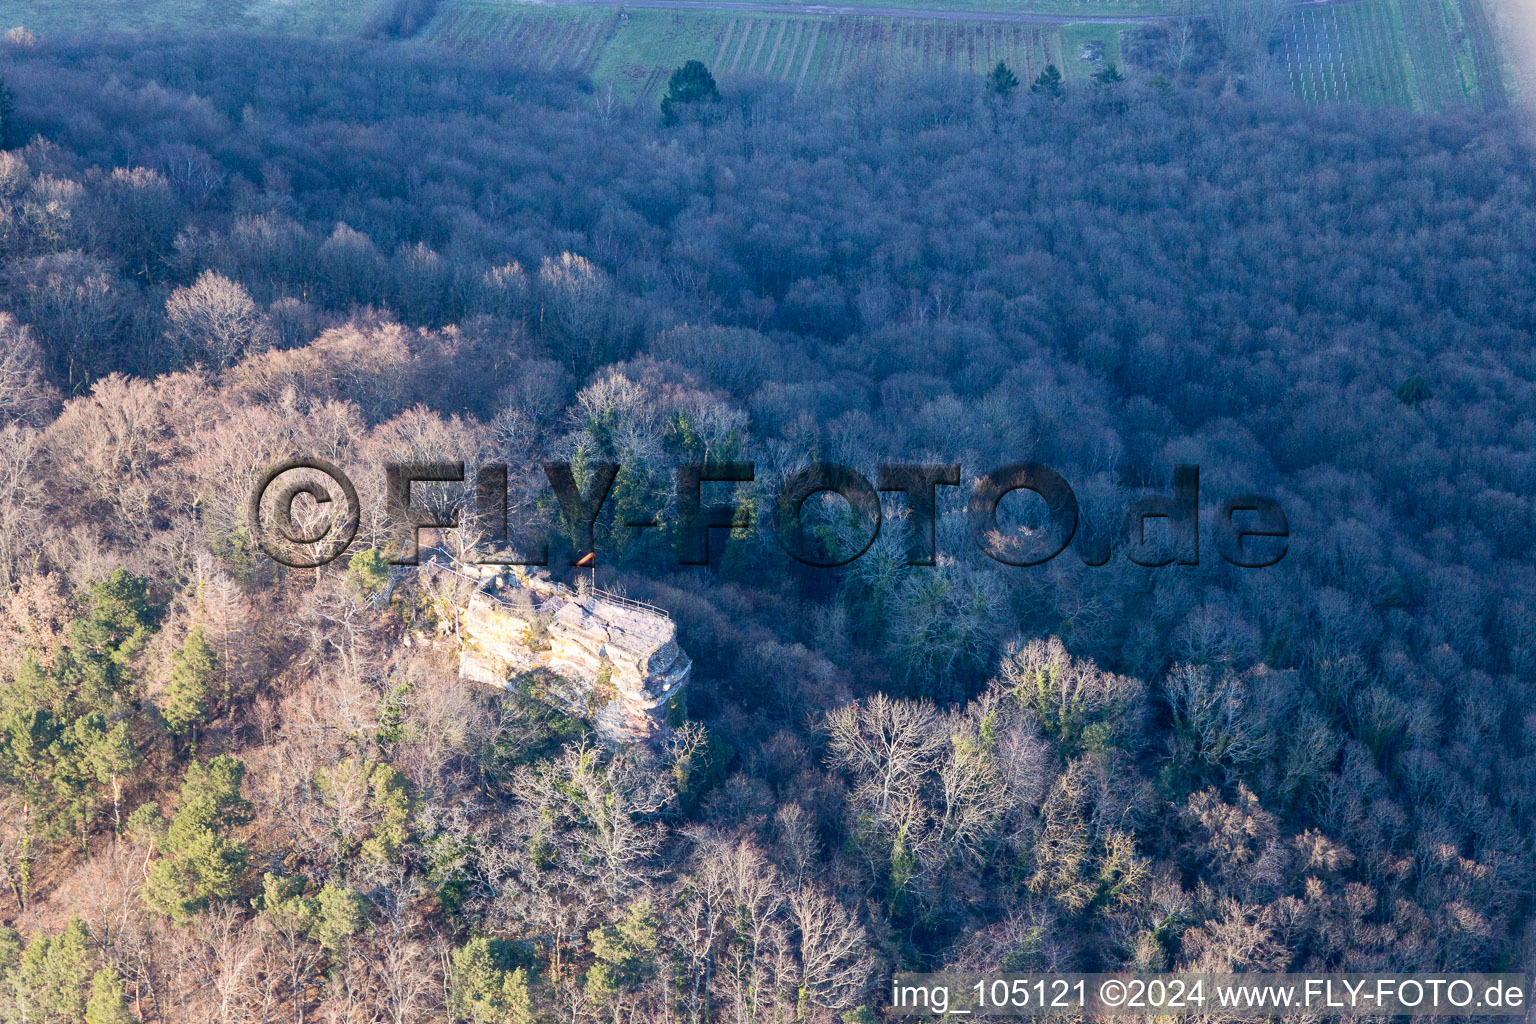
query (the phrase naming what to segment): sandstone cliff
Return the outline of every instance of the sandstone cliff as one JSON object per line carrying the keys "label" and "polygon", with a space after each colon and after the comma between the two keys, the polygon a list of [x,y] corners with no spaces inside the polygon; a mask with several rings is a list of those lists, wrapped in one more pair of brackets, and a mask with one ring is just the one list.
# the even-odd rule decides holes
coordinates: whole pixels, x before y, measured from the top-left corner
{"label": "sandstone cliff", "polygon": [[513,572],[488,576],[473,592],[461,624],[460,677],[500,687],[536,686],[574,714],[591,719],[600,736],[619,742],[647,741],[665,731],[667,704],[688,681],[692,664],[675,642],[675,624],[663,610],[600,591],[578,592],[539,575]]}

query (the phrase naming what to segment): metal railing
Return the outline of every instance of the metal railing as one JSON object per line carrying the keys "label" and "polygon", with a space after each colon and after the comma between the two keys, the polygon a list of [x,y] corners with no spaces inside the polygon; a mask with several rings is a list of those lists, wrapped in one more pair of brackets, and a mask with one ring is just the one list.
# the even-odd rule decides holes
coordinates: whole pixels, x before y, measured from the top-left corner
{"label": "metal railing", "polygon": [[[596,596],[602,600],[608,601],[624,607],[650,612],[671,621],[671,615],[666,610],[652,604],[623,596],[613,592],[593,587],[588,589],[585,596]],[[575,599],[580,600],[583,595],[577,592]],[[556,586],[565,586],[560,583]]]}
{"label": "metal railing", "polygon": [[[589,587],[583,592],[557,581],[548,580],[557,595],[578,603],[586,599],[596,599],[610,602],[620,606],[650,613],[661,617],[671,623],[672,618],[669,612],[655,605],[595,587]],[[421,555],[439,554],[448,564],[444,564],[434,557],[429,557],[429,561],[439,570],[446,571],[477,584],[477,591],[487,593],[500,603],[510,603],[499,595],[491,592],[485,585],[495,576],[486,578],[462,571],[459,567],[465,564],[441,547],[421,548]]]}

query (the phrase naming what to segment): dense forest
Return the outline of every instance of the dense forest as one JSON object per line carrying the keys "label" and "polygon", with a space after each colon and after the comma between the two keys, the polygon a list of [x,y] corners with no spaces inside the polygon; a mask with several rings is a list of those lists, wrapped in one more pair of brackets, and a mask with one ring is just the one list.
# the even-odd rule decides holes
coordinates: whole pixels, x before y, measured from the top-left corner
{"label": "dense forest", "polygon": [[[889,972],[902,969],[1531,970],[1536,889],[1536,170],[1514,112],[1429,117],[1344,106],[1310,110],[1215,69],[1056,88],[860,71],[834,93],[741,82],[659,117],[580,80],[422,55],[386,42],[136,39],[5,43],[0,236],[0,1020],[29,1021],[873,1022]],[[669,609],[694,666],[685,715],[661,747],[603,745],[578,716],[457,679],[448,584],[384,567],[383,463],[434,459],[511,465],[514,508],[528,522],[551,516],[541,461],[624,466],[598,533],[598,583]],[[940,488],[936,566],[908,566],[901,496],[870,553],[840,569],[806,568],[783,555],[765,514],[714,544],[714,565],[679,568],[661,531],[636,534],[617,522],[635,508],[674,517],[673,468],[704,459],[754,461],[736,503],[766,511],[778,481],[806,464],[960,463],[967,487]],[[964,522],[968,484],[995,467],[1029,459],[1060,471],[1103,537],[1137,497],[1171,493],[1174,465],[1199,465],[1203,514],[1227,494],[1271,494],[1289,517],[1289,552],[1277,566],[1240,570],[1203,545],[1199,565],[1137,566],[1117,546],[1098,568],[1070,552],[1042,567],[1008,567],[979,553]],[[343,465],[364,494],[364,523],[350,555],[321,570],[284,570],[255,549],[243,503],[266,467],[292,455]],[[810,509],[829,547],[851,528],[831,498]],[[1015,494],[1002,521],[1027,531],[1040,511]]]}

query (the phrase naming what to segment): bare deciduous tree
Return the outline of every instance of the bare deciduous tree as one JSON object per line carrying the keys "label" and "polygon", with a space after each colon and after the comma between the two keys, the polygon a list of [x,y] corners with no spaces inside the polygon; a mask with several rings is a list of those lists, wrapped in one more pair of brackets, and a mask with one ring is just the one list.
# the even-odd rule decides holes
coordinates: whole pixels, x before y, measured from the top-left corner
{"label": "bare deciduous tree", "polygon": [[833,763],[849,771],[856,779],[856,792],[868,802],[878,817],[885,819],[901,804],[912,799],[923,775],[933,766],[945,742],[935,707],[926,701],[900,701],[878,693],[867,699],[834,710],[826,717]]}
{"label": "bare deciduous tree", "polygon": [[790,917],[796,933],[799,973],[796,1020],[803,1021],[852,1006],[873,981],[874,959],[870,953],[866,935],[856,916],[834,898],[811,885],[789,895],[787,903]]}
{"label": "bare deciduous tree", "polygon": [[1205,15],[1231,57],[1240,64],[1253,62],[1262,57],[1283,5],[1279,0],[1208,0]]}
{"label": "bare deciduous tree", "polygon": [[202,273],[192,285],[175,289],[166,302],[167,339],[189,360],[205,360],[217,369],[226,368],[246,354],[263,348],[269,343],[269,333],[265,319],[245,289],[237,283],[209,269]]}
{"label": "bare deciduous tree", "polygon": [[0,587],[9,588],[25,571],[38,542],[37,531],[44,520],[45,494],[39,474],[43,444],[43,433],[13,422],[0,429],[0,494],[5,496],[0,502]]}
{"label": "bare deciduous tree", "polygon": [[0,312],[0,426],[12,420],[35,424],[57,399],[56,391],[46,378],[43,353],[26,326],[18,323],[10,314]]}

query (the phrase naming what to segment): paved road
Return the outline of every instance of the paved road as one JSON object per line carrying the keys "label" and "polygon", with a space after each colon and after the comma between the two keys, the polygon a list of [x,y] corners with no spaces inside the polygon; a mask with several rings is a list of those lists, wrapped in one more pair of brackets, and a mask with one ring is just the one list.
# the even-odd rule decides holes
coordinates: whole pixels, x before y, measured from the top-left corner
{"label": "paved road", "polygon": [[621,0],[531,0],[538,4],[557,6],[733,12],[754,13],[901,17],[953,21],[1046,24],[1079,23],[1092,24],[1135,23],[1153,21],[1166,16],[1159,14],[1088,15],[942,10],[891,7],[816,5],[759,2],[755,0]]}
{"label": "paved road", "polygon": [[[941,10],[901,7],[883,7],[759,2],[755,0],[525,0],[533,3],[553,6],[650,9],[690,11],[714,11],[783,14],[797,14],[899,17],[953,21],[1043,24],[1128,24],[1151,22],[1171,16],[1167,14],[1113,14],[1097,15]],[[1285,5],[1290,7],[1327,6],[1356,0],[1302,0]]]}

